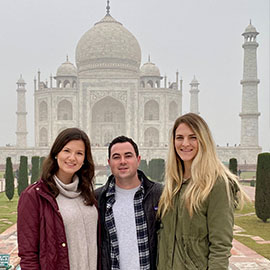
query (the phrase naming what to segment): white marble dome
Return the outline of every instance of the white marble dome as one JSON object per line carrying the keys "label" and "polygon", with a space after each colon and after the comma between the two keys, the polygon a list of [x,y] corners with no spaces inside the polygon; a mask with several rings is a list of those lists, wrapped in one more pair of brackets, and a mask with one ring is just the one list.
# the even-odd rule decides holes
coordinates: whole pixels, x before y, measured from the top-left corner
{"label": "white marble dome", "polygon": [[67,57],[66,63],[65,61],[57,70],[56,75],[57,76],[77,76],[77,70],[75,66],[70,62],[69,61]]}
{"label": "white marble dome", "polygon": [[140,70],[140,76],[142,77],[146,76],[144,77],[160,77],[160,71],[158,67],[153,63],[149,61],[147,63],[143,64],[143,65]]}
{"label": "white marble dome", "polygon": [[77,45],[76,52],[76,63],[78,68],[78,72],[86,71],[90,71],[94,69],[115,69],[128,70],[138,72],[141,61],[141,50],[138,42],[134,36],[119,22],[114,19],[109,13],[102,20],[98,22],[82,36]]}
{"label": "white marble dome", "polygon": [[17,82],[17,84],[26,84],[23,78],[22,79],[22,75],[20,75],[20,77]]}
{"label": "white marble dome", "polygon": [[246,33],[254,33],[252,32],[256,33],[257,31],[255,27],[251,24],[251,21],[250,24],[246,27],[245,32]]}

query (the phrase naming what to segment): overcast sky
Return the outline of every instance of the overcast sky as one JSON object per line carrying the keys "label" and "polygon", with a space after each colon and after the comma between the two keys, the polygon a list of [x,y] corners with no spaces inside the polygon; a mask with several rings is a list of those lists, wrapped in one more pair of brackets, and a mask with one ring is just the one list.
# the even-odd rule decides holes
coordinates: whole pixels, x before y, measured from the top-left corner
{"label": "overcast sky", "polygon": [[[216,143],[220,145],[232,144],[240,144],[240,128],[241,94],[242,88],[240,84],[243,72],[243,37],[241,36],[251,19],[259,34],[257,38],[259,45],[257,52],[259,86],[258,84],[259,118],[259,143],[265,151],[270,151],[269,70],[269,0],[162,0],[112,0],[110,3],[112,16],[119,21],[137,38],[142,50],[142,64],[146,62],[150,53],[151,59],[159,68],[162,75],[167,75],[169,81],[175,80],[175,73],[177,69],[183,79],[183,114],[189,111],[190,83],[194,74],[199,82],[199,111],[208,123],[213,133]],[[0,146],[16,143],[16,112],[17,108],[16,83],[21,73],[26,83],[26,88],[28,142],[29,147],[34,145],[34,97],[33,80],[39,68],[41,72],[41,80],[49,80],[50,74],[55,75],[57,69],[65,60],[68,53],[69,60],[75,64],[75,52],[76,46],[81,36],[97,22],[103,18],[106,12],[106,0],[0,0],[0,51],[1,71],[0,100],[0,121],[1,125],[0,140]]]}

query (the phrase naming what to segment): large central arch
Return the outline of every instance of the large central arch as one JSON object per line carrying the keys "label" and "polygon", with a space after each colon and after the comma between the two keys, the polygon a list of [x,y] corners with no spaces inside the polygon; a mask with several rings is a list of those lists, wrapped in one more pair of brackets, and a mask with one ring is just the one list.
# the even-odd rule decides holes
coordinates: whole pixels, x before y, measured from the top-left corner
{"label": "large central arch", "polygon": [[93,107],[92,112],[91,135],[91,140],[94,145],[99,146],[107,146],[111,141],[111,140],[117,136],[126,134],[126,124],[125,109],[122,103],[115,99],[111,97],[105,97],[96,103]]}

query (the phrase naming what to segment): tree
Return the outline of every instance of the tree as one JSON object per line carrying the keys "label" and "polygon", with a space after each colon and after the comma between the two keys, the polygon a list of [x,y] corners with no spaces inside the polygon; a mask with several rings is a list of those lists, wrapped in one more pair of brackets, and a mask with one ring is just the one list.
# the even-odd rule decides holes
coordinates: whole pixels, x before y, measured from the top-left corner
{"label": "tree", "polygon": [[144,172],[145,175],[148,176],[148,165],[146,160],[141,160],[140,162],[139,169]]}
{"label": "tree", "polygon": [[5,178],[5,193],[8,199],[11,201],[14,195],[14,179],[13,168],[12,164],[11,157],[7,157],[6,160]]}
{"label": "tree", "polygon": [[151,159],[148,166],[148,175],[150,178],[159,182],[162,182],[164,179],[165,166],[165,162],[164,159]]}
{"label": "tree", "polygon": [[40,168],[40,163],[39,165],[40,160],[39,156],[33,156],[31,160],[32,167],[31,172],[31,184],[37,181],[39,177],[40,173],[39,166]]}
{"label": "tree", "polygon": [[41,158],[40,156],[39,169],[39,175],[41,175],[42,171],[43,161],[44,163],[45,158],[43,155]]}
{"label": "tree", "polygon": [[28,186],[28,160],[26,156],[20,156],[20,162],[18,176],[18,194],[20,197],[21,192]]}
{"label": "tree", "polygon": [[238,172],[237,167],[238,167],[237,163],[237,159],[235,158],[231,158],[229,161],[229,169],[233,174],[237,175]]}
{"label": "tree", "polygon": [[267,153],[262,153],[258,155],[257,165],[256,178],[255,200],[255,209],[257,217],[266,222],[269,217],[270,219],[270,164],[270,154],[269,152]]}

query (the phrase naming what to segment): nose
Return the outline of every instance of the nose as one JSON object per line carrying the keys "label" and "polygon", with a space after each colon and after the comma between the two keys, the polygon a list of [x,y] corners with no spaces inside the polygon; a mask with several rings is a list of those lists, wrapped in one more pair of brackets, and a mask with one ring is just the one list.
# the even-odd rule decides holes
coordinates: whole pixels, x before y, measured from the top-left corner
{"label": "nose", "polygon": [[187,146],[189,145],[189,139],[186,137],[184,137],[182,145]]}
{"label": "nose", "polygon": [[124,156],[122,156],[120,160],[121,164],[125,164],[126,162],[126,160]]}
{"label": "nose", "polygon": [[70,153],[69,159],[72,160],[76,159],[75,158],[75,153]]}

